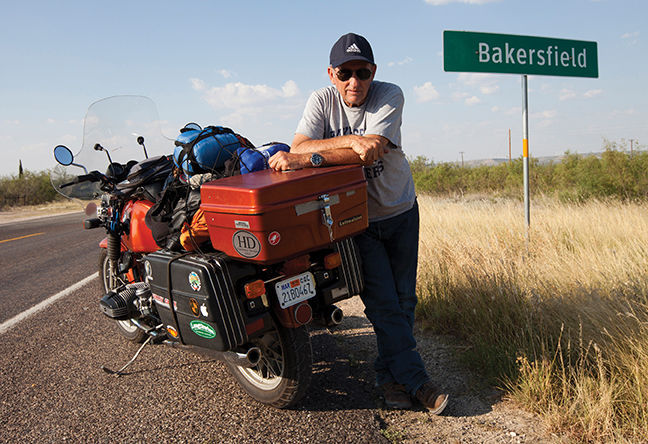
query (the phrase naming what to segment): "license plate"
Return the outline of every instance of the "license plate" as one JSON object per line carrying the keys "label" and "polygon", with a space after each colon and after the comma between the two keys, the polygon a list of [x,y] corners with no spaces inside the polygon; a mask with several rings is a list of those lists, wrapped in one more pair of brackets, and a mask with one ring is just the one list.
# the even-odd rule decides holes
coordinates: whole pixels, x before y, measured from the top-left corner
{"label": "license plate", "polygon": [[311,272],[306,272],[288,279],[277,282],[275,285],[276,292],[281,308],[286,308],[314,297],[316,294],[314,277]]}

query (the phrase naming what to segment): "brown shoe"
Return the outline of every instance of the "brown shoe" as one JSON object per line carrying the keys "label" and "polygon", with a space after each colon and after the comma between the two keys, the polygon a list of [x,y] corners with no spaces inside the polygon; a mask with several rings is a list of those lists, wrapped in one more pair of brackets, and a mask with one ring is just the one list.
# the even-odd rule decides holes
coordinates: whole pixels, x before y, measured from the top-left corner
{"label": "brown shoe", "polygon": [[381,387],[383,394],[385,404],[388,408],[395,409],[408,409],[412,408],[412,402],[409,394],[404,386],[393,382],[382,385]]}
{"label": "brown shoe", "polygon": [[448,401],[448,394],[441,394],[430,382],[426,382],[417,390],[416,395],[417,400],[425,407],[429,409],[432,414],[439,415],[445,408]]}

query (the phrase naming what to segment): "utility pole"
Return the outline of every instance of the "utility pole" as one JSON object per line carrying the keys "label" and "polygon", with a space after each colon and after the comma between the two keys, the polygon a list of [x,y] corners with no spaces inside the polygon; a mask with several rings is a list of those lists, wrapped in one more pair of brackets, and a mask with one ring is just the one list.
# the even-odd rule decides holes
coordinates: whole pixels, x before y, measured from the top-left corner
{"label": "utility pole", "polygon": [[633,157],[633,143],[634,139],[630,139],[630,145],[631,157]]}
{"label": "utility pole", "polygon": [[462,152],[464,151],[460,152],[461,158],[461,166],[463,169],[464,165],[464,158],[463,156],[464,152]]}
{"label": "utility pole", "polygon": [[508,141],[509,159],[509,164],[513,163],[512,162],[511,151],[511,130],[509,127],[508,134]]}

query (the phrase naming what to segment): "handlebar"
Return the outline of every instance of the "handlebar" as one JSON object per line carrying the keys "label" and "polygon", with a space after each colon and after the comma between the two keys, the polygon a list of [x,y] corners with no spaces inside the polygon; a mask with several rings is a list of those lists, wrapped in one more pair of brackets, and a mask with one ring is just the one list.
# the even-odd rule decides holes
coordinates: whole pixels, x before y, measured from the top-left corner
{"label": "handlebar", "polygon": [[95,182],[105,179],[109,179],[105,175],[97,171],[93,171],[88,174],[78,176],[70,182],[60,185],[60,188],[63,188],[86,181]]}

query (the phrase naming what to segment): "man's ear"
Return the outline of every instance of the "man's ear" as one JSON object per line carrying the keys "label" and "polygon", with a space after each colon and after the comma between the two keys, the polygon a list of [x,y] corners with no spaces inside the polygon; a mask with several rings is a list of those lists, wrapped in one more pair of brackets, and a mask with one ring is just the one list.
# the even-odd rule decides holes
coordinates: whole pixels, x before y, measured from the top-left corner
{"label": "man's ear", "polygon": [[327,72],[330,80],[332,84],[336,84],[334,82],[335,70],[329,65],[327,69]]}

